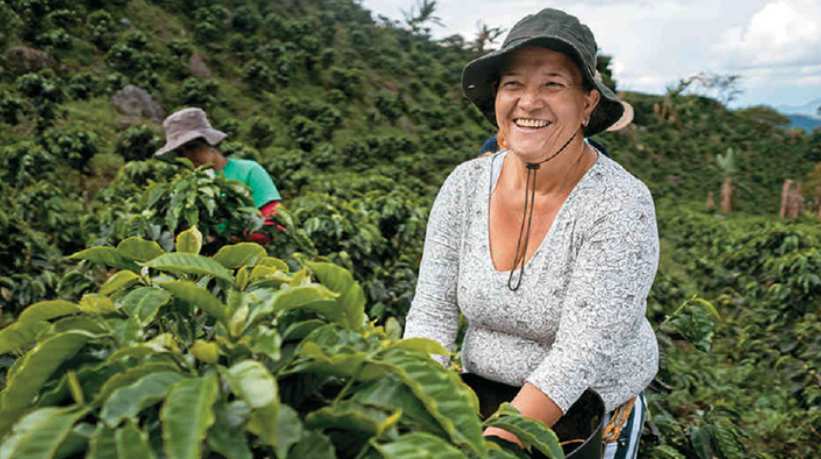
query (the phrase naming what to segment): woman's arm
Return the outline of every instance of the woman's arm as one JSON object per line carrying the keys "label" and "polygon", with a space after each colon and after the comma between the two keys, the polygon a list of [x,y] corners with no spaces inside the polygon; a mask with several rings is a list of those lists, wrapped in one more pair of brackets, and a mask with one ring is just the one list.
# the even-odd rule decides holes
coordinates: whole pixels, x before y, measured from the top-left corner
{"label": "woman's arm", "polygon": [[544,360],[526,379],[554,402],[563,413],[598,379],[611,369],[611,362],[629,338],[638,332],[645,315],[646,299],[655,276],[658,264],[659,246],[654,206],[649,192],[643,186],[640,193],[619,197],[616,204],[600,213],[585,236],[574,264],[556,338]]}
{"label": "woman's arm", "polygon": [[[426,337],[437,341],[447,348],[452,350],[458,330],[458,317],[459,311],[456,299],[456,291],[459,268],[459,250],[464,214],[464,202],[462,198],[463,177],[462,168],[458,167],[446,180],[435,199],[428,221],[425,242],[415,294],[407,317],[404,337]],[[434,356],[443,364],[447,364],[447,357]]]}
{"label": "woman's arm", "polygon": [[[559,406],[554,402],[537,387],[529,383],[525,383],[516,396],[510,403],[518,409],[523,416],[538,420],[542,422],[549,427],[553,426],[563,414]],[[494,427],[489,427],[484,431],[484,435],[489,436],[497,436],[522,446],[518,438],[513,434],[505,430]]]}

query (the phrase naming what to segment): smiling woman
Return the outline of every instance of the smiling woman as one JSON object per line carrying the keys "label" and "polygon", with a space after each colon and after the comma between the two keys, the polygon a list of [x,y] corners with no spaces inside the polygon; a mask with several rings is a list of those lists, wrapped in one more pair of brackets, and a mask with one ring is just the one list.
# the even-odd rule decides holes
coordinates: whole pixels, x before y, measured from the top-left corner
{"label": "smiling woman", "polygon": [[[405,337],[424,336],[453,348],[461,312],[469,323],[462,347],[462,366],[474,376],[515,387],[512,403],[525,415],[553,426],[589,388],[600,394],[613,421],[606,431],[615,432],[604,447],[606,457],[635,457],[645,409],[643,391],[658,371],[658,351],[655,335],[645,316],[646,299],[657,269],[659,248],[653,200],[647,187],[583,138],[626,123],[631,112],[599,78],[595,71],[597,45],[590,30],[573,16],[549,8],[516,23],[501,48],[466,65],[462,83],[467,96],[499,130],[498,138],[503,150],[492,156],[478,158],[458,166],[443,184],[431,212],[416,293],[407,320]],[[516,436],[492,427],[485,432],[518,443]]]}

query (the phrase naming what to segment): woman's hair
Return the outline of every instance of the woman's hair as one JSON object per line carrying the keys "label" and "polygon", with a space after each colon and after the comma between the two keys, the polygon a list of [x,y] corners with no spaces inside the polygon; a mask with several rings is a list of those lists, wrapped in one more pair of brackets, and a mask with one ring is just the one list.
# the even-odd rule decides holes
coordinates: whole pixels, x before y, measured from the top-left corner
{"label": "woman's hair", "polygon": [[205,148],[209,148],[212,146],[202,137],[198,137],[191,140],[182,145],[181,147],[196,149]]}

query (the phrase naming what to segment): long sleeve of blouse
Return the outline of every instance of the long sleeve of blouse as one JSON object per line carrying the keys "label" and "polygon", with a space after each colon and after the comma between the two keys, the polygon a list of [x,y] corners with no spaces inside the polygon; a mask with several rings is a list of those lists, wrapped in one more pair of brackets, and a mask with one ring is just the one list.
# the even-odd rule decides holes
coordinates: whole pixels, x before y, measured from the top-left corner
{"label": "long sleeve of blouse", "polygon": [[460,165],[447,179],[434,202],[429,221],[416,292],[406,322],[405,337],[420,336],[434,339],[453,350],[461,311],[469,323],[462,347],[462,363],[466,370],[510,385],[534,384],[565,412],[589,386],[601,394],[609,411],[643,390],[655,376],[659,364],[656,337],[645,316],[646,301],[657,267],[659,250],[654,205],[646,186],[606,156],[601,155],[573,190],[559,212],[551,228],[527,265],[521,288],[513,293],[506,288],[508,273],[496,271],[490,259],[488,229],[488,202],[493,183],[492,158],[480,158]]}

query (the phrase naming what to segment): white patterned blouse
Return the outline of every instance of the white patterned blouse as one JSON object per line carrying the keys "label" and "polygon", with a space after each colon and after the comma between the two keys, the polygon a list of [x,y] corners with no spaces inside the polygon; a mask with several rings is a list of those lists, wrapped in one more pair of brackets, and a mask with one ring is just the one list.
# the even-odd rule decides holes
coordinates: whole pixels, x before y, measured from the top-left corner
{"label": "white patterned blouse", "polygon": [[589,386],[600,393],[609,412],[643,390],[653,380],[658,368],[658,350],[656,336],[645,316],[646,300],[658,266],[659,246],[654,204],[648,188],[614,161],[599,152],[596,161],[571,191],[550,229],[526,266],[521,287],[516,292],[507,289],[508,272],[496,271],[490,257],[488,231],[488,207],[491,191],[497,180],[505,151],[491,157],[478,158],[461,164],[450,174],[438,193],[429,218],[423,256],[415,295],[406,322],[405,337],[428,337],[454,350],[460,310],[469,322],[461,351],[464,370],[517,387],[527,382],[535,385],[565,412]]}

